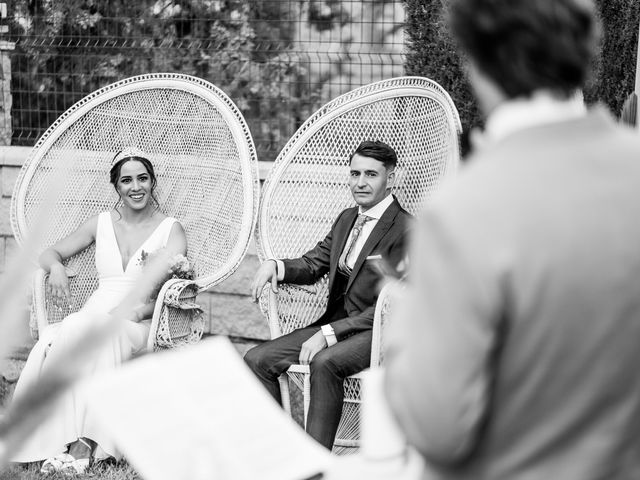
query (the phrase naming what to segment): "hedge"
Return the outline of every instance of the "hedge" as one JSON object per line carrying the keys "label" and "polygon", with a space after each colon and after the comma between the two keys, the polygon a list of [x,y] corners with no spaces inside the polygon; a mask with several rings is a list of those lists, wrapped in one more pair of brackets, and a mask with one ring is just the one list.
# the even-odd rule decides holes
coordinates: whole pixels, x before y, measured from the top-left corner
{"label": "hedge", "polygon": [[[482,119],[469,85],[463,72],[463,62],[447,29],[444,15],[447,2],[442,0],[404,0],[407,14],[406,32],[407,36],[407,50],[406,73],[410,75],[419,75],[433,79],[449,92],[459,111],[463,127],[462,150],[464,155],[468,150],[467,135],[470,128],[482,126]],[[584,97],[588,104],[600,102],[605,104],[615,116],[619,116],[625,99],[635,90],[636,52],[638,41],[638,25],[640,18],[640,2],[636,0],[596,0],[597,10],[601,20],[602,30],[598,54],[591,69],[592,74],[585,88]]]}

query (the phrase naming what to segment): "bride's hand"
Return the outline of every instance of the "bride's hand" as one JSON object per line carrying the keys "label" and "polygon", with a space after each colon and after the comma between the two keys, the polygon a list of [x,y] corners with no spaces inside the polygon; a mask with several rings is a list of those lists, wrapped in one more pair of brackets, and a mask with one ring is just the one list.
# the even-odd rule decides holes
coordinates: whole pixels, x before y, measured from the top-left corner
{"label": "bride's hand", "polygon": [[64,265],[60,264],[56,264],[51,267],[49,275],[48,287],[55,306],[60,307],[70,304],[71,300],[68,277]]}

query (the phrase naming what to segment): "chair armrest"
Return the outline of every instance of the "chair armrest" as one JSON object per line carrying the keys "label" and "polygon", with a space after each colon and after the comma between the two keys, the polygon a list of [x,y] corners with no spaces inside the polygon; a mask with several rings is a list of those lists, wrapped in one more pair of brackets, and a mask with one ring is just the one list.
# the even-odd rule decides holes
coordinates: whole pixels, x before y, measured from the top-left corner
{"label": "chair armrest", "polygon": [[152,351],[191,344],[200,340],[204,331],[203,311],[195,301],[199,290],[196,282],[191,280],[171,279],[162,286],[156,300],[147,344],[148,351]]}
{"label": "chair armrest", "polygon": [[260,298],[260,306],[262,311],[267,317],[272,339],[306,326],[316,320],[326,310],[327,290],[328,281],[325,279],[315,284],[307,285],[289,284],[285,283],[279,284],[277,294],[272,292],[268,285],[264,289]]}
{"label": "chair armrest", "polygon": [[310,374],[309,365],[295,364],[294,364],[289,367],[288,371],[293,372],[305,374]]}
{"label": "chair armrest", "polygon": [[403,280],[392,280],[385,284],[378,297],[374,314],[373,328],[372,332],[371,367],[377,367],[381,365],[383,361],[384,351],[384,332],[389,320],[392,316],[394,306],[394,302],[397,303],[397,298],[400,294],[404,286]]}

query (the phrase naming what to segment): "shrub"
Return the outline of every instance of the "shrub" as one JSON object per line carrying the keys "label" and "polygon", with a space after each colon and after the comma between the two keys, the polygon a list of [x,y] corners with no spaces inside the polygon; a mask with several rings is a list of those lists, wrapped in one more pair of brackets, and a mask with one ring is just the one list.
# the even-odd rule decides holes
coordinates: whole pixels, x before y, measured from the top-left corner
{"label": "shrub", "polygon": [[[450,94],[459,111],[464,132],[462,142],[463,155],[468,149],[466,135],[470,128],[482,126],[482,120],[470,87],[463,73],[462,59],[447,29],[444,14],[447,2],[442,0],[404,0],[407,11],[407,53],[406,70],[407,74],[424,76],[434,80],[443,86]],[[585,101],[590,104],[598,102],[605,103],[614,115],[618,116],[628,95],[633,92],[636,68],[636,50],[638,43],[638,25],[640,17],[640,3],[636,0],[596,0],[597,11],[600,16],[603,30],[598,54],[592,69],[593,73],[585,88],[584,95]]]}

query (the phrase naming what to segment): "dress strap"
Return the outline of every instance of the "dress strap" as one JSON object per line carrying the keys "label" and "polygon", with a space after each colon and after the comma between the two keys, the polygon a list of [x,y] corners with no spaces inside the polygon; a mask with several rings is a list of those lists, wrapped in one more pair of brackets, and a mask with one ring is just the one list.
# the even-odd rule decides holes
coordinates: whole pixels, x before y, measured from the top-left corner
{"label": "dress strap", "polygon": [[158,229],[158,234],[161,237],[163,246],[166,246],[173,226],[177,221],[177,219],[173,217],[166,217],[162,222]]}
{"label": "dress strap", "polygon": [[111,220],[110,215],[111,215],[109,211],[99,213],[96,231],[96,239],[101,238],[101,233],[104,233],[105,228],[108,227],[110,228],[110,224]]}

